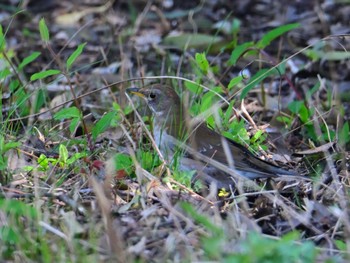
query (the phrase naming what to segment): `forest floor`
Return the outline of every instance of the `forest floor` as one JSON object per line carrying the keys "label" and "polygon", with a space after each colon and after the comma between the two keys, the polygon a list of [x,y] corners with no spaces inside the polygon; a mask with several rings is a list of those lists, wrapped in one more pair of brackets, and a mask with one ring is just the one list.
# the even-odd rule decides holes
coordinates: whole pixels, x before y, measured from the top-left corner
{"label": "forest floor", "polygon": [[[349,1],[286,1],[254,0],[240,1],[98,0],[27,0],[5,0],[0,3],[0,52],[1,120],[0,132],[0,258],[7,262],[115,262],[181,262],[204,261],[253,262],[312,262],[317,261],[341,262],[349,260],[350,246],[349,142],[350,96],[350,6]],[[228,131],[244,139],[261,158],[298,172],[301,178],[246,181],[230,192],[191,188],[189,181],[159,160],[145,132],[145,125],[135,116],[135,109],[140,103],[125,92],[128,87],[142,87],[151,83],[164,83],[175,87],[179,93],[190,98],[188,108],[192,115],[198,115],[221,100],[207,91],[214,91],[229,100],[232,104],[221,107]],[[150,113],[142,105],[137,109],[144,117]],[[233,105],[236,111],[228,111]]]}

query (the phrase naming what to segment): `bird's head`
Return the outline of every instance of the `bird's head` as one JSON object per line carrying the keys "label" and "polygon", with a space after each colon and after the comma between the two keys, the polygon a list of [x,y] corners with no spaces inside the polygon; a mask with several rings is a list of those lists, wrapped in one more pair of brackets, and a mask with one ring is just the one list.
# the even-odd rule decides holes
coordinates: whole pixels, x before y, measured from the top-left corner
{"label": "bird's head", "polygon": [[151,85],[144,88],[132,88],[128,89],[128,91],[144,99],[149,107],[152,111],[156,117],[170,118],[173,116],[181,116],[182,107],[180,99],[176,92],[169,86],[158,84],[154,84],[156,85]]}
{"label": "bird's head", "polygon": [[182,105],[180,98],[172,87],[166,85],[160,84],[156,84],[141,88],[129,88],[127,91],[138,96],[144,99],[149,107],[153,113],[154,117],[153,121],[155,130],[154,129],[155,134],[159,134],[164,133],[171,135],[176,138],[182,138],[186,132],[185,117]]}

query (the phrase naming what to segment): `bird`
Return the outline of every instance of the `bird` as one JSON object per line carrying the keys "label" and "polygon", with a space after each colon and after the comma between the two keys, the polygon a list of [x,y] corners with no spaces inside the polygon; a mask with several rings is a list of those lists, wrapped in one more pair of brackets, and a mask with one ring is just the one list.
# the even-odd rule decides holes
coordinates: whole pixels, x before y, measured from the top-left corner
{"label": "bird", "polygon": [[298,174],[294,171],[287,170],[269,162],[261,159],[253,154],[245,147],[234,141],[223,136],[207,126],[205,122],[190,128],[188,122],[189,118],[179,96],[171,86],[157,83],[142,88],[134,87],[128,89],[128,92],[142,98],[146,103],[153,115],[153,133],[154,139],[158,147],[164,158],[171,162],[178,158],[177,162],[181,170],[186,171],[196,171],[193,180],[201,179],[205,184],[209,185],[213,183],[219,188],[230,189],[234,184],[236,178],[254,179],[280,177],[283,176],[294,176]]}

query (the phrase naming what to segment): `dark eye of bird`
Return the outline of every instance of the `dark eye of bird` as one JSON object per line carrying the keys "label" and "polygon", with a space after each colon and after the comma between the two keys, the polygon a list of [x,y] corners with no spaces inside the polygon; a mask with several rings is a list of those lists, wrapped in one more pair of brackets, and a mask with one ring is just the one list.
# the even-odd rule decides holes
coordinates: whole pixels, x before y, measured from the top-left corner
{"label": "dark eye of bird", "polygon": [[149,98],[154,99],[156,98],[156,94],[154,93],[150,93],[149,96]]}

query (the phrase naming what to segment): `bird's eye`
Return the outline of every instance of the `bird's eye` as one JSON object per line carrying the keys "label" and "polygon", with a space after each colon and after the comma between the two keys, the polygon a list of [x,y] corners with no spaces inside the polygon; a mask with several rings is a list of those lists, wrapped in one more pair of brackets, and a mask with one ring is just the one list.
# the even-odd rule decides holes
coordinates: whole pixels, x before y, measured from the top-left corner
{"label": "bird's eye", "polygon": [[155,99],[156,98],[156,94],[154,93],[150,93],[149,96],[150,99]]}

